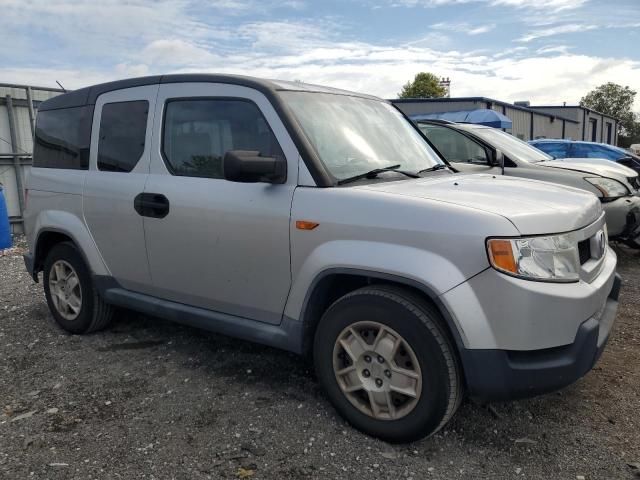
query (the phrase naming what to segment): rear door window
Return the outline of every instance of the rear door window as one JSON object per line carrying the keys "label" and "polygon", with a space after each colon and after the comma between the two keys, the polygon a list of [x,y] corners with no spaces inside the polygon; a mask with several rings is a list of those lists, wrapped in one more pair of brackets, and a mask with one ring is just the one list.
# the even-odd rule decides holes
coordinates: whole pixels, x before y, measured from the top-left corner
{"label": "rear door window", "polygon": [[129,172],[135,167],[144,151],[147,126],[149,103],[145,100],[133,101],[109,103],[103,104],[100,125],[98,152],[98,169],[102,171]]}
{"label": "rear door window", "polygon": [[213,178],[223,178],[222,169],[222,161],[226,152],[232,150],[245,150],[256,151],[263,156],[283,157],[282,151],[264,116],[253,102],[239,99],[206,99],[189,99],[171,100],[167,103],[165,111],[162,151],[168,168],[174,175]]}
{"label": "rear door window", "polygon": [[39,111],[37,115],[35,134],[33,167],[45,168],[76,169],[83,170],[89,169],[89,152],[93,111],[93,105],[79,107]]}

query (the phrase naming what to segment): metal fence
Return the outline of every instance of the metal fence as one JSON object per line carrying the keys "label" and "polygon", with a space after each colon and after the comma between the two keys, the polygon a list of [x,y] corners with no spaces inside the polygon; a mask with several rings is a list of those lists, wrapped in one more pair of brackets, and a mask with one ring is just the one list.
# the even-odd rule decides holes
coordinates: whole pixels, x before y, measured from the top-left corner
{"label": "metal fence", "polygon": [[60,89],[0,83],[0,183],[3,188],[11,225],[13,233],[21,233],[23,229],[23,214],[25,206],[24,184],[32,161],[33,141],[35,130],[35,119],[38,105],[43,101],[62,93]]}

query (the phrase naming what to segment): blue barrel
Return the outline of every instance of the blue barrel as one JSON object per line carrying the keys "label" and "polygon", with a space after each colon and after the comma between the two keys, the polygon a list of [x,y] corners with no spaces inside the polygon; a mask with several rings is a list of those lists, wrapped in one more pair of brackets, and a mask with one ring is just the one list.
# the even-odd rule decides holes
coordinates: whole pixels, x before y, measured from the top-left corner
{"label": "blue barrel", "polygon": [[0,185],[0,250],[10,248],[12,245],[12,240],[7,208],[3,193],[3,189]]}

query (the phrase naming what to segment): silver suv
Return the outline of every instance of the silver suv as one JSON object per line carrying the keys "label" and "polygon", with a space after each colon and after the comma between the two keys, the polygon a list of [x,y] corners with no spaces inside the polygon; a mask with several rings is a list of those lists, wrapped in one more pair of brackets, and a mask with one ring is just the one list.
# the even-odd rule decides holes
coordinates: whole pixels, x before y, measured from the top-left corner
{"label": "silver suv", "polygon": [[107,326],[118,306],[311,356],[329,399],[347,420],[363,431],[390,441],[409,441],[438,431],[455,412],[465,392],[480,402],[530,396],[564,387],[589,372],[603,350],[616,314],[619,285],[614,252],[608,248],[601,202],[591,193],[534,181],[495,176],[455,174],[407,119],[389,103],[373,97],[310,85],[233,76],[184,74],[131,79],[80,89],[44,102],[38,111],[34,163],[28,182],[27,228],[30,251],[24,262],[36,282],[43,271],[44,294],[55,321],[69,333],[88,333]]}

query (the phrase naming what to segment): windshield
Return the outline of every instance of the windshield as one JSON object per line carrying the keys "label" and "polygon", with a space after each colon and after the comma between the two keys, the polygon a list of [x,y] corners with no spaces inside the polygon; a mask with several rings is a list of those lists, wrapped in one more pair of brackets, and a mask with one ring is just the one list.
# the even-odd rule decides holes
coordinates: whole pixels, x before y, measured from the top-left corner
{"label": "windshield", "polygon": [[311,92],[298,92],[288,91],[280,94],[292,111],[321,160],[333,176],[339,180],[362,174],[373,169],[399,165],[398,169],[413,172],[417,172],[443,163],[429,145],[405,118],[392,106],[382,101],[352,96]]}
{"label": "windshield", "polygon": [[474,128],[471,131],[493,147],[502,151],[507,157],[534,163],[544,161],[553,160],[553,157],[537,149],[525,142],[512,135],[500,130],[492,128]]}

